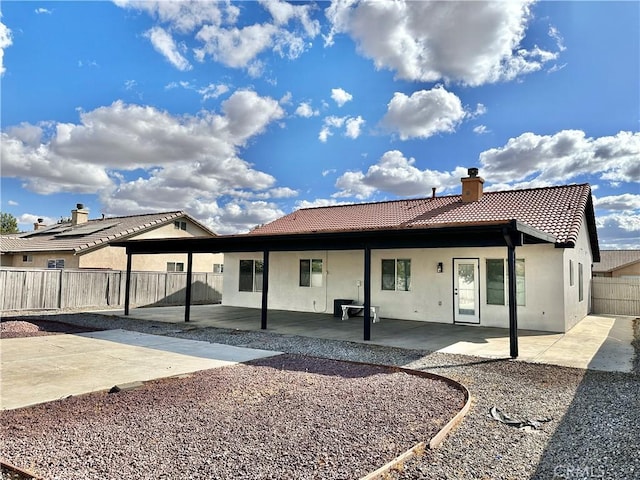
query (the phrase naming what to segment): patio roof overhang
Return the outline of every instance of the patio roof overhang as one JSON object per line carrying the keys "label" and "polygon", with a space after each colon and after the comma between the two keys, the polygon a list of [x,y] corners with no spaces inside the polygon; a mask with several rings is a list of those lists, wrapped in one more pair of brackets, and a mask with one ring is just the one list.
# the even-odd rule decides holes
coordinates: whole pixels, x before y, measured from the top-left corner
{"label": "patio roof overhang", "polygon": [[128,240],[112,242],[112,246],[125,247],[127,252],[127,269],[125,299],[125,316],[129,311],[131,262],[132,255],[174,253],[187,253],[187,277],[185,311],[185,321],[189,321],[190,310],[192,265],[193,253],[224,253],[263,252],[262,312],[261,327],[267,329],[267,304],[269,281],[269,252],[328,250],[363,250],[364,257],[364,340],[371,340],[371,251],[379,249],[406,248],[496,247],[507,247],[510,341],[510,355],[514,358],[518,356],[515,254],[515,248],[524,244],[557,243],[554,237],[515,220],[484,222],[432,225],[425,227],[405,226],[401,228],[339,231],[319,231],[291,234],[253,234],[163,239]]}
{"label": "patio roof overhang", "polygon": [[332,231],[319,231],[290,234],[246,234],[209,237],[131,240],[112,242],[112,246],[125,247],[130,254],[196,253],[230,253],[272,251],[350,250],[405,248],[489,247],[494,246],[505,246],[505,235],[509,237],[514,246],[538,243],[555,243],[556,239],[552,236],[515,220],[475,223],[445,224],[426,227],[410,227],[387,229]]}

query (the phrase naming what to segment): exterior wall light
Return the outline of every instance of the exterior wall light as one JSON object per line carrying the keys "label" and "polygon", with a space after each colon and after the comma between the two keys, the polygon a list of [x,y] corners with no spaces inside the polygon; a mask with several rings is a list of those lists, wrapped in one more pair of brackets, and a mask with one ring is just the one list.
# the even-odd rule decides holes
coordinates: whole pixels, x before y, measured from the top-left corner
{"label": "exterior wall light", "polygon": [[437,267],[437,273],[443,273],[443,264],[442,262],[438,262]]}

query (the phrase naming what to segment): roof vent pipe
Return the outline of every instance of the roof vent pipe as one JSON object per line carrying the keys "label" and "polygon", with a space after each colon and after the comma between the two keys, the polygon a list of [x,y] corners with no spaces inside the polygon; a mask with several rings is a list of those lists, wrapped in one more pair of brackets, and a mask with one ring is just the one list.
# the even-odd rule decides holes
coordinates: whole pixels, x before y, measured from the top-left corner
{"label": "roof vent pipe", "polygon": [[80,203],[77,203],[76,206],[77,209],[80,210],[84,209],[84,204]]}
{"label": "roof vent pipe", "polygon": [[432,187],[432,198],[436,198],[436,187]]}

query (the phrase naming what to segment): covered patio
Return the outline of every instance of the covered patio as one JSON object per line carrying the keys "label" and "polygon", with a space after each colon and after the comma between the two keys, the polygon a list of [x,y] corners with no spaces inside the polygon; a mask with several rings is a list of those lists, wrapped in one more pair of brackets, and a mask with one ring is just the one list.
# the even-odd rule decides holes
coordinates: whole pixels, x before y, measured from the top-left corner
{"label": "covered patio", "polygon": [[[193,305],[191,309],[190,322],[184,323],[184,306],[140,308],[130,309],[128,318],[149,321],[175,324],[176,332],[212,328],[246,331],[260,331],[266,334],[292,335],[446,353],[492,358],[508,358],[506,354],[509,350],[510,338],[509,329],[390,319],[372,324],[372,340],[364,341],[362,337],[362,316],[354,317],[344,321],[330,314],[269,310],[269,330],[261,329],[261,309],[215,305]],[[580,368],[610,371],[631,371],[634,352],[632,344],[633,330],[630,317],[588,316],[566,334],[523,330],[518,330],[520,353],[518,360]],[[123,309],[98,312],[105,315],[125,316]]]}

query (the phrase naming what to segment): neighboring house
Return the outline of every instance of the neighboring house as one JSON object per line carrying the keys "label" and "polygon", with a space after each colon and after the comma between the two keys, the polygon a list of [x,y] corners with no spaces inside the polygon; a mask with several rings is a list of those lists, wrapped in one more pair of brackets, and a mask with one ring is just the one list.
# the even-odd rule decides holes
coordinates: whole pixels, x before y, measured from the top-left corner
{"label": "neighboring house", "polygon": [[[0,237],[1,264],[3,267],[97,269],[126,270],[127,266],[127,257],[124,248],[111,245],[115,241],[129,239],[156,239],[169,238],[216,237],[215,233],[182,211],[177,211],[119,217],[111,217],[89,220],[89,212],[79,203],[71,213],[71,221],[46,226],[40,221],[34,224],[34,231]],[[187,257],[184,253],[169,253],[160,255],[141,255],[133,258],[132,269],[138,271],[166,271],[177,272],[186,271]],[[193,256],[193,272],[222,272],[223,255],[207,253]]]}
{"label": "neighboring house", "polygon": [[640,250],[601,250],[600,261],[593,264],[593,277],[607,277],[640,278]]}
{"label": "neighboring house", "polygon": [[[469,177],[462,179],[462,194],[438,197],[433,193],[432,197],[383,202],[301,209],[243,235],[220,236],[209,239],[119,242],[132,258],[152,252],[224,252],[225,262],[222,304],[261,309],[262,328],[267,328],[268,310],[285,310],[336,314],[338,301],[347,300],[377,308],[385,323],[397,319],[510,328],[511,356],[517,357],[517,328],[547,331],[566,332],[590,312],[591,265],[600,260],[592,196],[588,184],[483,193],[483,180],[476,169],[469,169]],[[364,340],[371,337],[371,312],[365,307]],[[185,320],[189,319],[189,309],[185,308]]]}

